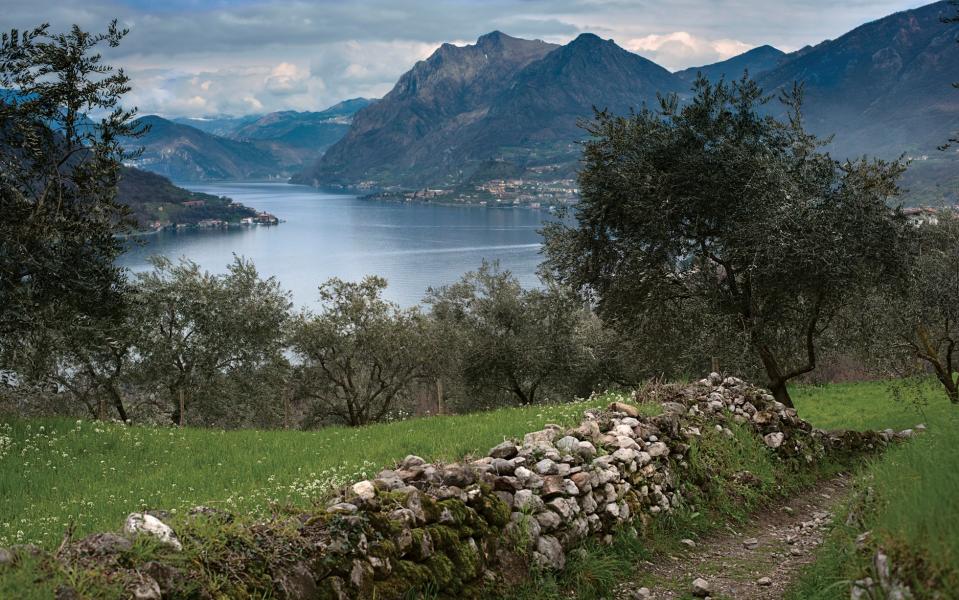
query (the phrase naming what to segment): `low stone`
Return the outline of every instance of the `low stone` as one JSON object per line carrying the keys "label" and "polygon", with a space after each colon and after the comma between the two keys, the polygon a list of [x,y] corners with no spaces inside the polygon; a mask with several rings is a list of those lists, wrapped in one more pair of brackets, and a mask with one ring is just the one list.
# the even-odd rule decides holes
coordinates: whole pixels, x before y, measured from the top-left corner
{"label": "low stone", "polygon": [[711,594],[711,587],[708,581],[702,578],[696,578],[692,583],[691,588],[692,596],[704,598]]}
{"label": "low stone", "polygon": [[767,577],[763,577],[759,579],[758,579],[756,583],[760,586],[766,587],[767,586],[771,586],[773,582],[771,578]]}
{"label": "low stone", "polygon": [[131,513],[127,518],[124,524],[124,533],[134,536],[142,534],[153,536],[161,542],[173,548],[178,551],[182,549],[182,545],[171,528],[157,518],[147,514],[141,513]]}
{"label": "low stone", "polygon": [[132,596],[135,600],[161,600],[162,594],[159,584],[152,578],[144,575],[140,575],[140,581],[133,587]]}
{"label": "low stone", "polygon": [[408,470],[425,465],[426,461],[422,458],[414,455],[407,455],[400,463],[400,468]]}
{"label": "low stone", "polygon": [[549,459],[544,459],[534,464],[534,470],[540,475],[555,475],[558,471],[557,466],[555,462]]}
{"label": "low stone", "polygon": [[640,412],[636,407],[622,402],[613,402],[607,408],[612,412],[616,412],[625,414],[630,417],[640,417]]}
{"label": "low stone", "polygon": [[518,448],[513,442],[505,441],[489,450],[489,456],[495,459],[497,458],[507,460],[515,457],[518,453]]}
{"label": "low stone", "polygon": [[555,498],[547,503],[547,507],[556,512],[562,519],[566,520],[572,517],[574,513],[569,501],[565,498]]}
{"label": "low stone", "polygon": [[519,510],[537,511],[543,509],[543,500],[537,495],[530,490],[526,489],[521,489],[515,493],[513,503],[515,508]]}
{"label": "low stone", "polygon": [[562,570],[565,566],[565,555],[561,544],[555,537],[547,535],[543,535],[537,541],[535,554],[541,557],[539,566],[555,570]]}
{"label": "low stone", "polygon": [[365,480],[354,484],[351,489],[353,493],[360,499],[364,501],[372,500],[376,495],[376,488],[372,481]]}
{"label": "low stone", "polygon": [[633,592],[632,595],[633,600],[652,600],[652,594],[649,588],[645,587],[641,587]]}
{"label": "low stone", "polygon": [[[132,549],[132,542],[128,538],[112,533],[97,533],[86,537],[77,543],[76,550],[84,554],[95,556],[102,556],[126,551]],[[0,550],[0,555],[2,555],[3,550]],[[0,559],[0,565],[4,562]]]}
{"label": "low stone", "polygon": [[779,448],[782,444],[784,440],[784,434],[781,432],[774,432],[764,436],[764,441],[767,446],[774,449]]}
{"label": "low stone", "polygon": [[14,559],[13,553],[9,550],[5,548],[0,548],[0,566],[8,565],[12,563]]}
{"label": "low stone", "polygon": [[540,491],[542,497],[546,498],[551,497],[565,493],[564,479],[558,475],[548,475],[543,478],[543,486]]}
{"label": "low stone", "polygon": [[688,547],[689,548],[696,548],[696,544],[693,540],[686,538],[681,540],[680,539],[680,543]]}
{"label": "low stone", "polygon": [[575,449],[575,454],[576,454],[585,460],[589,460],[596,456],[597,451],[594,445],[588,441],[579,441]]}
{"label": "low stone", "polygon": [[795,556],[800,556],[804,553],[802,551],[798,546],[794,546],[790,548],[790,555]]}
{"label": "low stone", "polygon": [[544,531],[550,531],[554,530],[560,526],[562,522],[562,520],[556,512],[550,511],[543,511],[536,514],[535,518]]}
{"label": "low stone", "polygon": [[564,436],[554,444],[559,451],[571,454],[573,454],[579,442],[578,438],[571,436]]}
{"label": "low stone", "polygon": [[665,443],[661,442],[655,442],[647,446],[645,451],[652,457],[664,456],[669,454],[669,448]]}
{"label": "low stone", "polygon": [[580,492],[588,492],[592,487],[590,482],[591,478],[589,474],[583,471],[570,475],[569,479],[574,483]]}
{"label": "low stone", "polygon": [[628,448],[621,448],[616,450],[612,455],[615,460],[619,462],[627,463],[636,459],[637,453],[636,451]]}
{"label": "low stone", "polygon": [[743,541],[744,548],[752,550],[752,549],[756,549],[759,545],[759,540],[756,538],[748,538]]}
{"label": "low stone", "polygon": [[545,445],[546,446],[550,446],[556,437],[559,430],[558,426],[548,426],[545,429],[538,431],[525,434],[523,441],[523,445],[532,447]]}

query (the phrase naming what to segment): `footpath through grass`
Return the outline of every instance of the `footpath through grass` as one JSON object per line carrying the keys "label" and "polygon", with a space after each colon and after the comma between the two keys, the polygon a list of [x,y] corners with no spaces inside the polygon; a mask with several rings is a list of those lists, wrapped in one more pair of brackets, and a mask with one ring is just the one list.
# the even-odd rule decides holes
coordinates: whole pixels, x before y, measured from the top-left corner
{"label": "footpath through grass", "polygon": [[[924,411],[930,431],[914,440],[891,449],[865,467],[857,480],[858,493],[837,519],[835,528],[818,555],[817,562],[807,570],[791,592],[790,599],[838,600],[849,597],[851,582],[867,577],[878,578],[872,559],[878,547],[888,556],[895,572],[909,586],[916,598],[959,598],[959,448],[959,407],[950,405],[940,391],[936,394],[926,394],[929,402]],[[867,531],[871,533],[864,544],[857,544],[857,536]],[[897,425],[899,416],[891,413],[884,418]]]}

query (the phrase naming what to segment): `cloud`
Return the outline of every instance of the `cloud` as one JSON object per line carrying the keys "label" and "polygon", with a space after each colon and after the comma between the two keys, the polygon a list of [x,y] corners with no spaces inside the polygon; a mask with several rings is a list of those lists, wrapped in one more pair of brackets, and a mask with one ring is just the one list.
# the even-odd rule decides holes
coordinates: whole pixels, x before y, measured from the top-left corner
{"label": "cloud", "polygon": [[922,3],[916,0],[748,0],[419,0],[175,0],[3,0],[5,27],[27,28],[48,20],[53,31],[62,31],[74,24],[99,32],[114,17],[131,32],[118,49],[104,49],[105,60],[124,67],[133,78],[134,89],[128,100],[146,113],[193,116],[226,113],[243,114],[284,109],[317,110],[354,96],[383,96],[403,73],[445,41],[472,40],[496,28],[514,36],[565,43],[584,31],[593,31],[672,69],[712,63],[766,42],[785,50],[837,36],[862,23]]}
{"label": "cloud", "polygon": [[704,65],[728,59],[751,49],[753,45],[734,39],[725,39],[711,40],[698,37],[686,31],[679,31],[666,34],[648,35],[644,37],[624,40],[623,47],[638,53],[671,70],[676,70],[693,65]]}
{"label": "cloud", "polygon": [[283,62],[272,69],[270,76],[266,78],[264,86],[265,90],[275,95],[283,96],[303,93],[307,91],[308,87],[309,72],[302,71],[293,63]]}

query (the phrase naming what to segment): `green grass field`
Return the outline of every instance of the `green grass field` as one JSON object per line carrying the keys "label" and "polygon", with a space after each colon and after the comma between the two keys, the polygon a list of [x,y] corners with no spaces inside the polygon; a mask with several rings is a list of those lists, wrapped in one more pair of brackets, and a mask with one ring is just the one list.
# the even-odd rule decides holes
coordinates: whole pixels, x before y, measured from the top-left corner
{"label": "green grass field", "polygon": [[[858,495],[837,518],[835,528],[818,555],[816,563],[808,569],[792,591],[791,600],[836,600],[849,597],[849,581],[876,575],[870,562],[871,553],[857,550],[856,536],[869,530],[874,547],[880,547],[890,556],[892,564],[903,567],[905,581],[918,598],[941,598],[954,596],[935,595],[935,590],[959,590],[959,450],[959,409],[936,395],[924,394],[930,400],[924,410],[930,429],[928,433],[908,443],[894,447],[865,466],[857,478]],[[900,424],[894,412],[890,411],[887,418]],[[846,519],[850,511],[854,514],[851,525]],[[866,416],[867,422],[878,417]]]}
{"label": "green grass field", "polygon": [[596,401],[500,410],[470,415],[433,417],[352,429],[335,427],[314,431],[224,431],[162,427],[128,427],[115,424],[57,419],[0,421],[0,546],[27,542],[49,547],[60,542],[65,528],[74,523],[77,535],[119,528],[127,513],[144,508],[180,510],[201,504],[255,514],[268,510],[272,503],[305,505],[336,486],[366,477],[410,454],[447,461],[482,452],[508,437],[539,429],[546,423],[572,424],[579,421],[585,409],[610,402],[606,397]]}
{"label": "green grass field", "polygon": [[[222,431],[157,427],[136,427],[61,419],[0,421],[0,546],[29,541],[50,548],[59,543],[65,529],[73,523],[77,537],[96,530],[116,530],[130,511],[146,508],[180,511],[201,503],[252,515],[267,513],[272,504],[308,505],[336,486],[370,475],[411,453],[430,459],[451,460],[483,452],[507,437],[517,437],[551,422],[570,424],[578,422],[584,409],[607,404],[612,398],[608,396],[585,402],[509,409],[459,416],[423,418],[356,429],[329,428],[313,432],[283,431]],[[821,428],[907,428],[924,421],[931,428],[929,437],[886,454],[907,461],[913,471],[891,461],[885,472],[876,467],[876,481],[903,491],[893,502],[912,508],[899,511],[900,524],[889,521],[890,531],[915,543],[931,543],[940,552],[955,552],[955,546],[939,543],[936,533],[947,532],[959,541],[959,532],[946,527],[929,533],[933,522],[922,516],[949,510],[957,527],[955,478],[942,479],[944,469],[959,473],[954,444],[943,461],[932,453],[943,429],[956,430],[958,411],[930,385],[925,404],[905,400],[897,400],[884,383],[857,383],[797,388],[793,394],[801,415]],[[808,581],[836,580],[837,573],[817,564],[820,574],[809,574]]]}
{"label": "green grass field", "polygon": [[[507,437],[517,437],[551,422],[568,425],[578,422],[584,410],[620,399],[611,394],[590,401],[501,410],[469,415],[425,418],[353,429],[335,427],[312,432],[286,431],[227,431],[126,426],[64,419],[0,420],[0,546],[28,542],[54,548],[72,523],[77,537],[96,530],[117,530],[128,512],[144,508],[182,510],[202,503],[249,515],[266,514],[274,504],[308,506],[335,487],[369,475],[411,453],[437,460],[452,460],[484,452]],[[893,394],[885,383],[866,383],[797,387],[793,395],[801,415],[822,428],[905,428],[927,423],[930,434],[889,452],[865,469],[862,481],[884,491],[881,504],[870,516],[878,534],[904,548],[935,550],[937,570],[955,574],[959,553],[959,454],[954,450],[959,439],[959,413],[932,384],[920,395],[916,387],[907,387],[904,394]],[[714,506],[710,516],[662,524],[663,530],[640,540],[620,535],[612,547],[596,548],[573,560],[563,576],[533,579],[529,590],[513,590],[526,598],[546,598],[552,591],[576,589],[582,599],[604,594],[627,567],[658,552],[668,553],[680,537],[717,527],[722,518],[743,518],[764,496],[745,507]],[[794,598],[849,596],[841,581],[859,573],[863,567],[851,547],[855,532],[839,529],[798,586]],[[784,482],[760,459],[767,456],[750,436],[729,440],[719,435],[697,463],[717,474],[748,469],[768,479],[767,491]],[[7,589],[17,589],[17,582],[4,579]],[[943,525],[943,515],[953,518]]]}
{"label": "green grass field", "polygon": [[[518,436],[552,422],[568,424],[578,421],[585,409],[609,402],[607,397],[596,401],[500,410],[477,414],[425,418],[354,429],[334,427],[312,432],[288,431],[223,431],[158,427],[126,427],[121,425],[58,419],[0,422],[0,545],[31,542],[46,546],[59,543],[65,528],[74,523],[77,536],[94,531],[117,529],[128,512],[145,508],[182,510],[202,503],[251,514],[267,511],[272,503],[304,505],[336,486],[368,476],[411,453],[431,459],[453,460],[486,450],[507,437]],[[907,427],[936,416],[949,406],[930,405],[922,415],[911,405],[894,401],[885,386],[876,382],[797,389],[796,400],[801,414],[818,426],[828,428]]]}

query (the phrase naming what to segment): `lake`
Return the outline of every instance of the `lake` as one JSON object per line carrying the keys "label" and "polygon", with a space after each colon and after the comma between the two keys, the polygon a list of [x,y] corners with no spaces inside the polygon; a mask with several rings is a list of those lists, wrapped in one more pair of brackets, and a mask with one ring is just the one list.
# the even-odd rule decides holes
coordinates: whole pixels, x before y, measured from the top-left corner
{"label": "lake", "polygon": [[291,291],[296,306],[315,306],[318,285],[332,276],[355,281],[370,273],[382,276],[390,283],[385,296],[405,306],[420,303],[428,287],[454,283],[464,272],[477,269],[483,259],[499,261],[502,268],[512,271],[526,287],[537,284],[535,272],[541,260],[539,230],[550,217],[549,211],[518,208],[441,206],[421,203],[402,204],[359,199],[354,196],[325,193],[312,188],[281,183],[227,183],[219,184],[179,184],[191,190],[233,198],[237,202],[274,214],[283,221],[277,226],[234,227],[229,229],[165,231],[140,237],[145,245],[134,247],[119,259],[120,264],[136,272],[151,268],[146,259],[157,254],[176,259],[185,256],[211,272],[223,273],[234,254],[252,259],[262,276],[275,276],[286,290]]}

